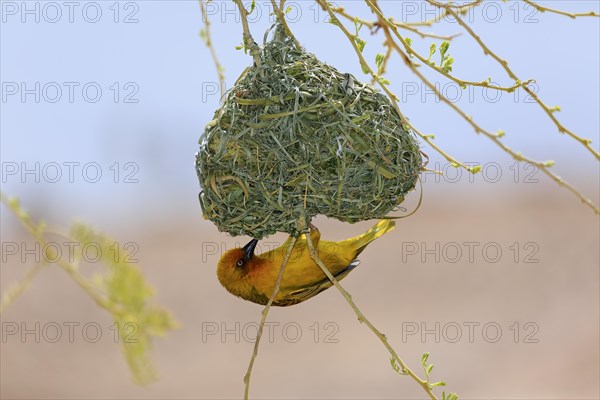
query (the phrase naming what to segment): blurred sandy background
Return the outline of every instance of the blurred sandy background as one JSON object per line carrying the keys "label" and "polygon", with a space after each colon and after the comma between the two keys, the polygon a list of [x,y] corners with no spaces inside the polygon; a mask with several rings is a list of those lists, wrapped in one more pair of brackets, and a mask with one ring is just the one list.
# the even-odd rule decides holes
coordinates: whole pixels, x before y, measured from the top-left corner
{"label": "blurred sandy background", "polygon": [[[598,397],[598,292],[598,223],[589,211],[566,196],[540,188],[529,190],[518,196],[470,194],[471,201],[427,199],[419,214],[399,222],[396,230],[375,242],[361,257],[362,265],[343,282],[365,314],[383,331],[410,366],[418,370],[421,352],[430,351],[434,379],[443,379],[464,398],[594,399]],[[233,246],[235,241],[220,234],[210,225],[191,215],[164,226],[118,235],[124,240],[134,238],[140,245],[139,257],[148,279],[157,288],[159,301],[173,311],[182,327],[156,343],[155,356],[161,379],[145,389],[134,385],[110,330],[111,322],[57,267],[44,271],[31,288],[5,315],[2,322],[25,322],[29,329],[51,323],[78,322],[72,344],[68,342],[66,325],[58,343],[36,343],[32,334],[22,343],[19,334],[8,336],[2,346],[2,398],[240,398],[243,380],[261,307],[230,296],[217,282],[214,270],[218,255],[202,254],[203,243]],[[307,302],[290,308],[272,310],[269,320],[275,323],[271,343],[264,339],[255,369],[252,390],[253,398],[422,398],[422,394],[408,378],[398,376],[390,367],[387,353],[366,327],[360,325],[337,291],[330,290]],[[401,251],[408,241],[433,248],[459,242],[465,251],[455,264],[456,253],[439,251],[421,262],[424,252]],[[368,224],[347,227],[319,219],[318,224],[324,237],[336,239],[361,232]],[[83,325],[94,321],[103,328],[103,337],[96,343],[87,343],[81,331]],[[540,249],[526,264],[523,248],[516,263],[510,245],[535,243]],[[481,246],[495,242],[504,253],[497,263],[487,262]],[[10,263],[2,268],[3,288],[23,271],[21,265]],[[470,263],[464,242],[480,242]],[[423,325],[432,332],[421,338]],[[488,260],[497,257],[490,249]],[[471,344],[468,325],[473,327]],[[450,196],[461,197],[450,188]]]}
{"label": "blurred sandy background", "polygon": [[[19,197],[33,216],[62,228],[79,219],[110,235],[120,243],[133,242],[139,246],[138,259],[161,304],[171,310],[181,327],[155,343],[154,358],[161,379],[147,387],[135,386],[112,333],[110,319],[55,265],[41,272],[29,289],[2,316],[0,395],[4,399],[222,399],[242,398],[243,382],[261,307],[230,296],[217,282],[215,271],[219,253],[249,239],[228,237],[200,217],[193,157],[201,131],[219,102],[212,91],[216,80],[209,54],[197,35],[201,22],[197,2],[137,2],[136,24],[114,23],[109,3],[102,3],[104,18],[99,22],[21,23],[19,13],[2,22],[2,82],[98,82],[105,94],[97,104],[78,99],[53,103],[12,96],[2,102],[2,163],[98,163],[104,174],[99,183],[88,183],[80,175],[54,183],[19,174],[3,177],[2,191]],[[418,93],[406,95],[401,105],[411,120],[457,157],[485,165],[484,173],[471,178],[464,171],[458,176],[430,149],[431,167],[449,172],[448,178],[423,177],[424,202],[417,215],[398,221],[397,229],[374,242],[361,256],[362,264],[342,282],[367,316],[388,338],[401,357],[419,374],[421,353],[431,352],[432,380],[443,380],[464,399],[599,399],[600,258],[598,217],[567,191],[548,181],[544,175],[510,160],[417,87]],[[407,399],[424,397],[415,383],[391,370],[388,353],[365,326],[361,326],[338,292],[331,289],[304,304],[270,311],[273,333],[264,337],[252,378],[251,397],[258,399]],[[572,21],[558,16],[535,14],[536,23],[524,23],[529,9],[514,9],[495,1],[504,12],[496,23],[475,14],[474,25],[523,77],[537,78],[542,97],[564,109],[559,116],[572,129],[598,142],[599,20]],[[459,103],[492,130],[504,128],[509,145],[538,159],[555,159],[558,172],[599,203],[598,166],[591,155],[558,132],[538,108],[518,98],[505,96],[493,103],[476,92]],[[331,24],[316,23],[310,3],[300,3],[303,13],[292,26],[304,45],[328,62],[362,77],[354,58]],[[242,38],[229,1],[212,10],[214,35],[230,86],[250,59],[233,49]],[[500,71],[480,61],[481,53],[464,37],[451,46],[456,73],[476,79],[491,76],[505,82]],[[366,230],[374,221],[349,226],[319,217],[315,222],[326,240],[343,239]],[[31,240],[4,206],[0,213],[2,241],[32,246]],[[2,263],[0,289],[3,294],[31,263],[10,255]],[[8,327],[35,329],[37,322],[41,328],[60,325],[63,336],[55,343],[30,335],[7,334]],[[137,103],[114,102],[110,88],[113,82],[138,84]],[[415,81],[397,64],[390,65],[394,91],[406,94]],[[551,6],[576,11],[599,10],[596,2],[552,2]],[[269,24],[266,6],[258,1],[263,16],[251,24],[257,38]],[[81,334],[85,324],[95,324],[103,331],[95,344]],[[127,162],[137,165],[136,183],[123,182]],[[381,2],[390,14],[401,15],[407,3]],[[372,60],[382,38],[365,35]],[[283,242],[283,234],[263,241],[263,247]],[[91,263],[82,267],[89,276],[101,266]],[[440,25],[443,33],[457,32],[456,24]],[[117,183],[110,168],[117,161],[121,174]],[[406,203],[411,210],[417,202],[416,192]],[[73,342],[68,339],[68,324],[75,326]],[[121,8],[121,19],[136,8]],[[363,12],[348,2],[349,11]]]}

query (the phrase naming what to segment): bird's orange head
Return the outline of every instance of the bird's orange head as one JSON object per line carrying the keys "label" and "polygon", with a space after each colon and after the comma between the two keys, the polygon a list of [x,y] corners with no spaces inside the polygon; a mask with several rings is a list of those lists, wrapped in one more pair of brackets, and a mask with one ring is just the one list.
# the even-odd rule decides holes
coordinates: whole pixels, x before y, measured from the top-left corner
{"label": "bird's orange head", "polygon": [[220,283],[231,293],[246,299],[252,291],[253,286],[250,280],[249,273],[254,257],[254,250],[259,240],[253,238],[247,245],[242,248],[231,249],[224,253],[218,263],[217,274]]}

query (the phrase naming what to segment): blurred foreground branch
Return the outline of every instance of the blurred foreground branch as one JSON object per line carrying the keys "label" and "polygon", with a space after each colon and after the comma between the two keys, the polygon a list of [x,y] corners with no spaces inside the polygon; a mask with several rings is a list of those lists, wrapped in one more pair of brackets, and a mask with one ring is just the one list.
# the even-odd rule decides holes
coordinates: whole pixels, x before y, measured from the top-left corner
{"label": "blurred foreground branch", "polygon": [[74,224],[66,238],[71,243],[77,243],[81,249],[91,245],[99,249],[102,264],[106,266],[106,272],[97,275],[91,280],[85,277],[80,271],[81,254],[76,254],[68,259],[57,251],[46,239],[46,234],[57,234],[47,229],[43,222],[35,223],[22,207],[17,199],[7,197],[0,192],[0,201],[10,209],[22,225],[41,246],[43,261],[30,269],[21,281],[8,290],[3,297],[0,313],[3,313],[28,286],[36,275],[45,265],[56,264],[71,277],[97,305],[110,313],[118,328],[122,351],[136,383],[147,384],[157,378],[150,356],[153,338],[163,336],[178,325],[167,310],[154,304],[150,301],[154,294],[153,289],[146,283],[141,271],[129,258],[129,254],[114,241],[81,224]]}

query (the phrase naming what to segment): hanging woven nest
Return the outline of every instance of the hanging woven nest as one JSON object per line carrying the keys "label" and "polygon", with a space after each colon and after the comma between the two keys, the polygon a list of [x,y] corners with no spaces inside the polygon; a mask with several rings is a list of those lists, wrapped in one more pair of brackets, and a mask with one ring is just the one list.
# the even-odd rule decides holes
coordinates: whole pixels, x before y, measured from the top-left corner
{"label": "hanging woven nest", "polygon": [[383,217],[402,203],[407,193],[414,189],[423,161],[417,140],[402,127],[401,119],[388,98],[369,85],[358,82],[353,77],[319,61],[315,56],[296,46],[294,40],[286,35],[282,26],[277,26],[272,39],[261,51],[261,63],[246,69],[232,88],[227,92],[223,103],[205,129],[196,158],[196,168],[201,188],[199,199],[205,217],[215,223],[220,230],[235,235],[247,235],[258,239],[276,232],[298,233],[298,218],[304,218],[307,224],[313,216],[321,214],[349,223]]}

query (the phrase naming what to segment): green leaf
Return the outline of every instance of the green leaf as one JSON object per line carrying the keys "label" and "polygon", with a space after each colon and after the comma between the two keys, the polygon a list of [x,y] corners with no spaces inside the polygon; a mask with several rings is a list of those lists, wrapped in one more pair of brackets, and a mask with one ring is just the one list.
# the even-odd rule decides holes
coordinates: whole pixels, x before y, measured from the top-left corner
{"label": "green leaf", "polygon": [[355,36],[358,36],[360,30],[363,26],[363,23],[358,21],[358,17],[355,17],[353,21],[354,22],[355,30]]}
{"label": "green leaf", "polygon": [[407,375],[407,373],[401,369],[401,367],[397,364],[395,359],[392,357],[391,356],[390,361],[392,367],[398,374],[403,375]]}
{"label": "green leaf", "polygon": [[442,66],[441,65],[442,70],[448,73],[452,71],[452,65],[454,61],[455,60],[451,57],[448,57],[444,62]]}
{"label": "green leaf", "polygon": [[471,174],[476,174],[480,172],[482,169],[481,165],[476,165],[478,166],[469,167],[469,172],[473,173]]}
{"label": "green leaf", "polygon": [[[451,44],[447,41],[443,41],[440,46],[440,67],[444,72],[448,73],[452,71],[452,66],[454,59],[447,53]],[[431,49],[430,47],[430,59],[431,57]]]}
{"label": "green leaf", "polygon": [[440,65],[443,65],[448,56],[446,54],[448,50],[449,46],[449,42],[445,41],[440,45]]}
{"label": "green leaf", "polygon": [[339,19],[337,17],[333,16],[334,17],[329,18],[327,22],[334,25],[339,26],[340,24]]}
{"label": "green leaf", "polygon": [[359,49],[360,52],[362,53],[366,45],[366,41],[365,41],[357,36],[355,36],[355,40]]}
{"label": "green leaf", "polygon": [[397,372],[401,371],[400,370],[400,368],[396,363],[395,359],[392,357],[391,356],[390,361],[391,365],[393,369]]}
{"label": "green leaf", "polygon": [[430,60],[433,55],[436,51],[436,44],[434,43],[433,42],[430,46],[430,51],[429,56],[427,60],[428,61]]}
{"label": "green leaf", "polygon": [[385,59],[385,55],[381,53],[377,53],[376,56],[375,60],[377,65],[379,69],[380,68],[382,67]]}
{"label": "green leaf", "polygon": [[426,374],[428,377],[430,373],[434,366],[435,365],[431,364],[426,368]]}

